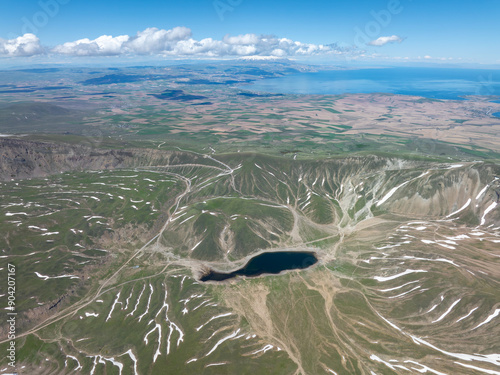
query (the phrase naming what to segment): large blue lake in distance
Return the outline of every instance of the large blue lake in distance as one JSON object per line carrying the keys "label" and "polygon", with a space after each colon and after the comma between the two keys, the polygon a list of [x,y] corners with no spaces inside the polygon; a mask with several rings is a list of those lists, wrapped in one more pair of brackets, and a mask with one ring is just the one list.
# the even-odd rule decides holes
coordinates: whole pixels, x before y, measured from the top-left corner
{"label": "large blue lake in distance", "polygon": [[334,70],[309,73],[299,73],[277,78],[265,79],[240,87],[252,91],[274,93],[303,94],[330,94],[361,93],[386,93],[419,96],[438,99],[451,99],[456,100],[468,95],[485,95],[500,96],[500,70],[484,69],[428,68],[372,68],[370,69]]}

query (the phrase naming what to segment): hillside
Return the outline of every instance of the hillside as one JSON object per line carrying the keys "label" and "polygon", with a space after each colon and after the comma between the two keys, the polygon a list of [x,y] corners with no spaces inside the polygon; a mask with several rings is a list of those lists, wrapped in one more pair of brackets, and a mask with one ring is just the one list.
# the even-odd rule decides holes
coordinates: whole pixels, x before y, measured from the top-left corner
{"label": "hillside", "polygon": [[[374,156],[303,160],[252,153],[238,153],[217,156],[184,151],[168,152],[156,150],[95,151],[77,147],[69,158],[67,146],[32,143],[23,167],[3,168],[2,176],[31,178],[3,182],[0,215],[2,256],[15,264],[19,286],[19,361],[32,373],[48,374],[91,373],[147,374],[174,373],[241,373],[311,374],[324,372],[368,374],[372,371],[391,374],[412,370],[450,373],[458,363],[492,370],[500,364],[493,354],[498,351],[498,326],[491,322],[498,310],[497,293],[500,277],[497,254],[500,237],[500,167],[485,162],[443,163]],[[319,263],[304,270],[220,283],[198,281],[204,267],[231,271],[261,251],[304,250],[316,252]],[[2,151],[8,158],[24,156],[25,141],[4,141]],[[4,323],[1,333],[5,339],[7,327]]]}

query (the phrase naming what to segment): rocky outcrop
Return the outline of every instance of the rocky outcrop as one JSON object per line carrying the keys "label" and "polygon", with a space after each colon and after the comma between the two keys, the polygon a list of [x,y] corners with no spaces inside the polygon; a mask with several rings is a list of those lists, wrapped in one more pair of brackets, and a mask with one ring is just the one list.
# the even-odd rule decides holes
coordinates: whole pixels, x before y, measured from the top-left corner
{"label": "rocky outcrop", "polygon": [[43,142],[9,138],[0,138],[0,180],[4,181],[14,179],[20,179],[45,176],[66,171],[114,169],[119,168],[173,164],[182,161],[186,163],[186,159],[194,163],[198,155],[187,155],[181,152],[146,149],[134,149],[120,150],[98,149],[83,145]]}

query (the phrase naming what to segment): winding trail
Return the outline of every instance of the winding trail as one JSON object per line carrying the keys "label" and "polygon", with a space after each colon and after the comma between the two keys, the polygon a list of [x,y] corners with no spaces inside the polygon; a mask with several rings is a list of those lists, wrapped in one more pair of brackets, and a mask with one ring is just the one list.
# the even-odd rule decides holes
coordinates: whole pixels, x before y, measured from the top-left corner
{"label": "winding trail", "polygon": [[[170,175],[179,179],[185,182],[186,186],[185,190],[175,197],[175,203],[167,209],[168,217],[165,223],[159,232],[140,248],[133,253],[114,273],[103,282],[95,292],[91,292],[90,295],[85,296],[78,302],[59,312],[25,332],[17,334],[17,338],[25,337],[47,327],[52,324],[74,314],[79,310],[91,304],[96,299],[109,289],[104,290],[122,271],[126,266],[154,241],[158,244],[161,237],[171,221],[176,212],[178,211],[181,200],[191,191],[191,180],[181,175],[171,172],[162,171],[159,173]],[[194,164],[176,165],[176,167],[199,166],[207,167],[223,171],[214,177],[231,174],[236,170],[212,157],[208,155],[198,154],[203,156],[219,163],[227,169],[219,168],[212,166]],[[158,172],[145,167],[142,171]],[[8,338],[0,340],[0,344],[8,342]],[[234,175],[232,182],[234,187]],[[164,167],[174,167],[172,166],[161,166]],[[174,212],[170,213],[172,209],[172,207]]]}

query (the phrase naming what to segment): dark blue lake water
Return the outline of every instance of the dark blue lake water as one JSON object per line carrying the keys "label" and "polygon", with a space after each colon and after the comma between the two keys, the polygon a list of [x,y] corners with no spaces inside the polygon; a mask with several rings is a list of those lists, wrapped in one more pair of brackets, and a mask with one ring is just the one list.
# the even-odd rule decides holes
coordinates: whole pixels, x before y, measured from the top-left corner
{"label": "dark blue lake water", "polygon": [[438,99],[460,99],[467,95],[500,95],[500,70],[482,69],[431,68],[383,68],[375,69],[338,70],[309,73],[299,73],[278,78],[264,79],[243,87],[252,91],[276,93],[303,94],[333,94],[356,93],[385,93],[420,96]]}
{"label": "dark blue lake water", "polygon": [[221,281],[233,278],[239,276],[255,277],[264,274],[278,274],[282,271],[296,269],[304,269],[309,267],[318,262],[318,260],[313,252],[290,252],[283,251],[281,252],[275,252],[263,253],[254,257],[243,267],[235,271],[226,273],[210,270],[203,275],[200,279],[202,281]]}

